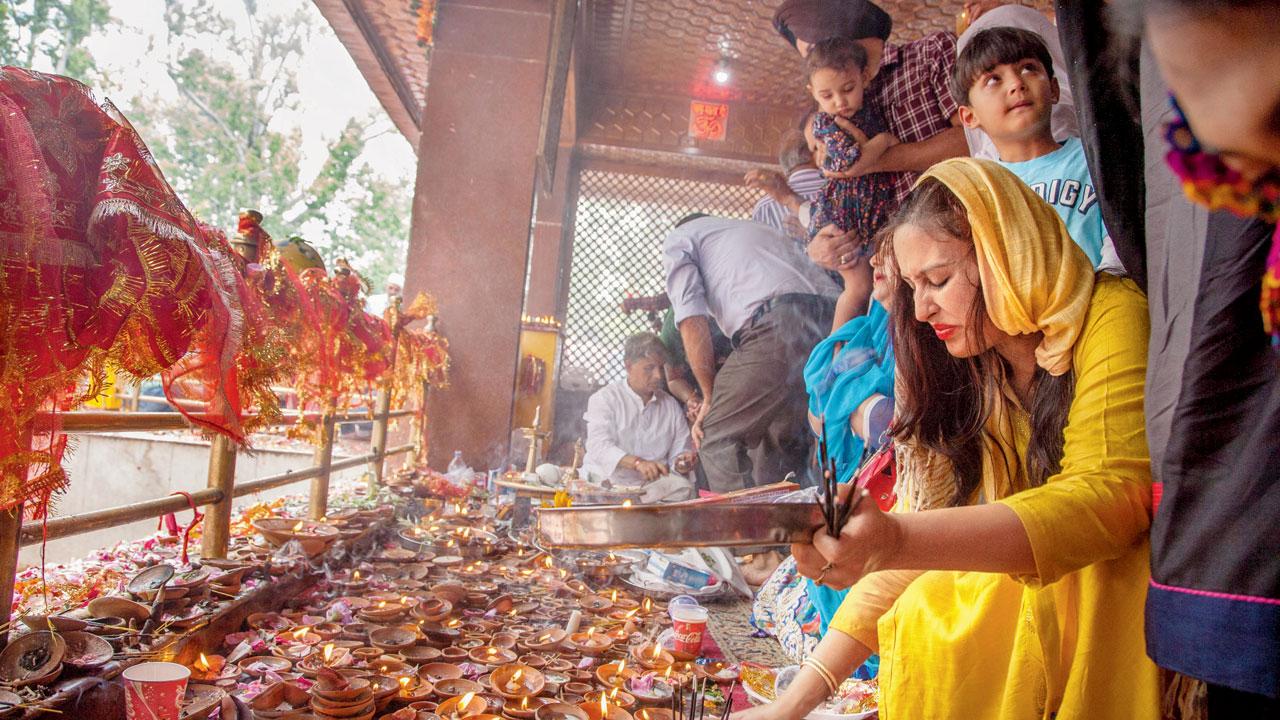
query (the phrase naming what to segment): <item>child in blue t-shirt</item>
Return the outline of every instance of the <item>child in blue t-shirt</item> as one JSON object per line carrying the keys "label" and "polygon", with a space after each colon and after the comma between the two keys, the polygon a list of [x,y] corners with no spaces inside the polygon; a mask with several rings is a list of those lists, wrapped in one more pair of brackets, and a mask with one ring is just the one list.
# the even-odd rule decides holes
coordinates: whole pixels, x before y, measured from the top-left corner
{"label": "child in blue t-shirt", "polygon": [[1052,58],[1041,37],[1031,31],[1010,27],[996,27],[975,34],[957,60],[951,91],[959,104],[959,118],[968,128],[981,128],[990,136],[1000,155],[1000,163],[1022,179],[1058,212],[1073,240],[1085,251],[1096,268],[1120,274],[1125,272],[1103,222],[1101,210],[1080,140],[1074,136],[1059,144],[1054,140],[1050,124],[1052,108],[1059,96],[1059,84],[1053,76]]}

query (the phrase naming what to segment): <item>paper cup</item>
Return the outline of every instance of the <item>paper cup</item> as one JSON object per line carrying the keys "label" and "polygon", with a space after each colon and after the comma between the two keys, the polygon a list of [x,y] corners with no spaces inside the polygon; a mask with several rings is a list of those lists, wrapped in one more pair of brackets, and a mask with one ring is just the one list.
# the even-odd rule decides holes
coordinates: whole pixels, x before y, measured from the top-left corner
{"label": "paper cup", "polygon": [[700,655],[708,618],[708,612],[706,608],[696,605],[681,604],[674,607],[668,607],[673,622],[674,648],[677,652],[695,656]]}
{"label": "paper cup", "polygon": [[181,664],[166,662],[145,662],[126,669],[122,674],[125,689],[126,705],[126,716],[128,720],[179,720],[181,708],[191,670]]}

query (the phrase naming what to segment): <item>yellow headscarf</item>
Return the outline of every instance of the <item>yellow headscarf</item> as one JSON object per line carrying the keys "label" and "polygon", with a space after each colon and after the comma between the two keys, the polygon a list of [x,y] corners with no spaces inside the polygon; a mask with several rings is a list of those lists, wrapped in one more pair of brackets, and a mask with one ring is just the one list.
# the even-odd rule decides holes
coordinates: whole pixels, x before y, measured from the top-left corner
{"label": "yellow headscarf", "polygon": [[1070,371],[1072,351],[1091,301],[1095,271],[1085,252],[1072,240],[1057,212],[1030,189],[1020,178],[993,161],[955,157],[932,166],[920,179],[935,178],[953,192],[965,207],[972,231],[986,309],[996,327],[1011,335],[1041,332],[1044,337],[1036,351],[1037,363],[1055,377]]}
{"label": "yellow headscarf", "polygon": [[[1074,345],[1081,332],[1092,297],[1095,271],[1086,254],[1073,242],[1056,211],[1013,174],[993,161],[956,157],[934,165],[919,179],[933,178],[944,184],[963,204],[971,227],[986,309],[996,327],[1011,335],[1041,332],[1044,336],[1036,351],[1037,363],[1053,376],[1070,372]],[[999,458],[1015,454],[1028,433],[1010,389],[996,400],[988,421],[984,455],[982,493],[990,501],[1024,489],[1025,477],[1010,475],[1011,465]],[[947,506],[954,491],[954,474],[949,461],[907,441],[897,444],[898,476],[897,494],[906,509],[919,510]]]}

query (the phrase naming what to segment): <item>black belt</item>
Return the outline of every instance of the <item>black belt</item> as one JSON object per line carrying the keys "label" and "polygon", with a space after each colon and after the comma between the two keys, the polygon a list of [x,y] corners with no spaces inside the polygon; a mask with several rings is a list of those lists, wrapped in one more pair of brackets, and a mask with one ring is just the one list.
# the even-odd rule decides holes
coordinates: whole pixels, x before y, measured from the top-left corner
{"label": "black belt", "polygon": [[757,307],[744,325],[731,337],[731,345],[736,349],[742,343],[744,334],[755,326],[758,322],[775,309],[783,305],[809,305],[818,309],[827,299],[818,295],[807,293],[788,293],[768,298]]}

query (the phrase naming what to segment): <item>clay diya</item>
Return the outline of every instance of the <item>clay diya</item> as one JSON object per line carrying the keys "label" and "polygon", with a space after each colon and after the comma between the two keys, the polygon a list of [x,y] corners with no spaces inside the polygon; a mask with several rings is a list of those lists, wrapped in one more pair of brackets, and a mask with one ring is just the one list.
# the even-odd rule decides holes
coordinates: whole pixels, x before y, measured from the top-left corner
{"label": "clay diya", "polygon": [[468,652],[468,656],[473,662],[484,665],[496,665],[510,663],[514,662],[518,657],[515,652],[507,648],[489,645],[473,648]]}
{"label": "clay diya", "polygon": [[384,710],[399,693],[401,686],[397,678],[384,676],[375,676],[369,678],[374,699],[375,707],[378,711]]}
{"label": "clay diya", "polygon": [[635,720],[675,720],[671,710],[664,708],[642,708],[634,714]]}
{"label": "clay diya", "polygon": [[348,679],[329,671],[324,671],[318,678],[316,684],[312,687],[310,705],[312,712],[317,718],[355,718],[361,720],[372,717],[375,703],[369,680],[359,678]]}
{"label": "clay diya", "polygon": [[415,633],[401,628],[387,627],[372,631],[369,635],[369,639],[372,645],[388,653],[397,652],[414,645],[417,639]]}
{"label": "clay diya", "polygon": [[461,696],[451,697],[440,703],[436,710],[436,714],[444,720],[460,720],[461,718],[482,715],[488,708],[488,702],[474,692],[470,692]]}
{"label": "clay diya", "polygon": [[492,672],[489,678],[489,685],[496,693],[507,699],[515,699],[539,695],[543,690],[547,681],[541,672],[527,665],[519,663],[511,663],[499,667]]}
{"label": "clay diya", "polygon": [[639,674],[632,668],[627,667],[625,660],[601,665],[596,671],[596,679],[607,688],[623,687],[626,681]]}
{"label": "clay diya", "polygon": [[254,656],[242,660],[237,664],[243,672],[254,677],[262,677],[269,673],[279,674],[289,671],[293,666],[292,662],[284,658],[273,656]]}
{"label": "clay diya", "polygon": [[166,564],[160,564],[145,569],[134,576],[125,587],[128,592],[145,601],[150,602],[156,598],[158,591],[162,588],[174,577],[175,571],[173,567]]}
{"label": "clay diya", "polygon": [[594,627],[585,632],[575,633],[569,636],[567,644],[572,648],[584,655],[595,657],[600,655],[607,651],[614,643],[613,639],[602,633],[595,632]]}
{"label": "clay diya", "polygon": [[606,698],[609,705],[617,705],[629,711],[637,705],[637,698],[629,693],[625,692],[618,688],[613,688],[612,690],[604,691],[594,691],[586,693],[584,697],[584,702],[591,703],[599,703],[602,696]]}
{"label": "clay diya", "polygon": [[18,619],[30,629],[35,631],[46,630],[63,633],[86,630],[89,626],[88,622],[79,619],[58,615],[23,615]]}
{"label": "clay diya", "polygon": [[247,617],[246,622],[251,629],[269,631],[274,633],[289,630],[295,627],[295,623],[282,615],[274,612],[264,612],[260,613],[253,613]]}
{"label": "clay diya", "polygon": [[118,617],[128,621],[143,622],[151,617],[151,608],[125,598],[113,596],[103,596],[90,601],[87,608],[91,616],[98,617]]}
{"label": "clay diya", "polygon": [[598,595],[588,595],[579,600],[579,606],[586,612],[597,614],[604,614],[613,608],[613,603],[608,598]]}
{"label": "clay diya", "polygon": [[19,637],[6,646],[0,654],[0,681],[13,687],[18,687],[35,684],[46,684],[54,679],[61,673],[66,644],[61,636],[47,631],[36,631]]}
{"label": "clay diya", "polygon": [[449,662],[460,662],[468,660],[468,650],[464,648],[455,646],[447,647],[442,650],[442,660]]}
{"label": "clay diya", "polygon": [[719,684],[727,684],[738,680],[740,676],[740,668],[735,664],[723,661],[711,661],[703,665],[695,665],[695,671],[697,678],[708,679]]}
{"label": "clay diya", "polygon": [[669,677],[665,678],[652,673],[646,673],[645,675],[634,677],[628,680],[625,687],[627,692],[634,696],[637,701],[644,704],[657,705],[663,705],[669,703],[674,692],[674,686]]}
{"label": "clay diya", "polygon": [[434,684],[419,677],[411,676],[401,676],[397,678],[398,688],[397,701],[406,704],[416,703],[428,700],[434,694]]}
{"label": "clay diya", "polygon": [[389,602],[384,600],[359,611],[358,616],[366,622],[379,623],[386,623],[395,622],[401,619],[407,610],[403,604],[396,602]]}
{"label": "clay diya", "polygon": [[588,714],[576,705],[559,702],[552,702],[539,707],[535,713],[535,720],[590,720]]}
{"label": "clay diya", "polygon": [[418,673],[419,677],[426,681],[436,684],[443,680],[462,678],[464,673],[461,668],[456,665],[445,663],[430,663],[420,667]]}
{"label": "clay diya", "polygon": [[432,622],[441,622],[453,611],[453,602],[433,593],[421,599],[417,605],[411,611],[413,616],[422,620]]}
{"label": "clay diya", "polygon": [[201,684],[189,684],[186,689],[182,703],[181,714],[181,720],[205,720],[216,708],[220,707],[222,701],[227,695],[226,691],[214,686]]}
{"label": "clay diya", "polygon": [[538,709],[544,705],[554,701],[550,700],[552,699],[533,696],[523,696],[516,700],[512,700],[505,705],[503,709],[504,715],[517,720],[526,720],[535,716]]}
{"label": "clay diya", "polygon": [[436,660],[442,656],[441,650],[427,645],[415,645],[403,649],[399,651],[399,655],[409,662],[421,664],[430,662]]}
{"label": "clay diya", "polygon": [[[445,699],[452,697],[457,697],[472,693],[479,695],[483,693],[484,687],[481,683],[463,678],[454,678],[441,680],[435,684],[434,693],[438,698]],[[486,707],[488,702],[486,699]]]}
{"label": "clay diya", "polygon": [[631,648],[631,655],[642,667],[652,670],[661,670],[671,665],[674,661],[674,657],[657,643],[648,643]]}
{"label": "clay diya", "polygon": [[191,680],[199,682],[216,683],[235,679],[240,676],[241,671],[238,665],[228,664],[222,655],[207,655],[201,653],[191,667],[192,672]]}
{"label": "clay diya", "polygon": [[298,541],[308,557],[314,557],[325,551],[329,546],[339,538],[339,532],[337,528],[327,525],[310,521],[287,518],[260,518],[252,521],[252,525],[267,541],[274,548],[278,548],[291,541]]}
{"label": "clay diya", "polygon": [[620,706],[608,703],[607,699],[603,696],[596,702],[585,701],[577,706],[585,712],[589,720],[633,720],[630,714]]}
{"label": "clay diya", "polygon": [[568,635],[562,628],[550,628],[537,633],[527,640],[525,642],[526,647],[532,651],[547,652],[557,651]]}

